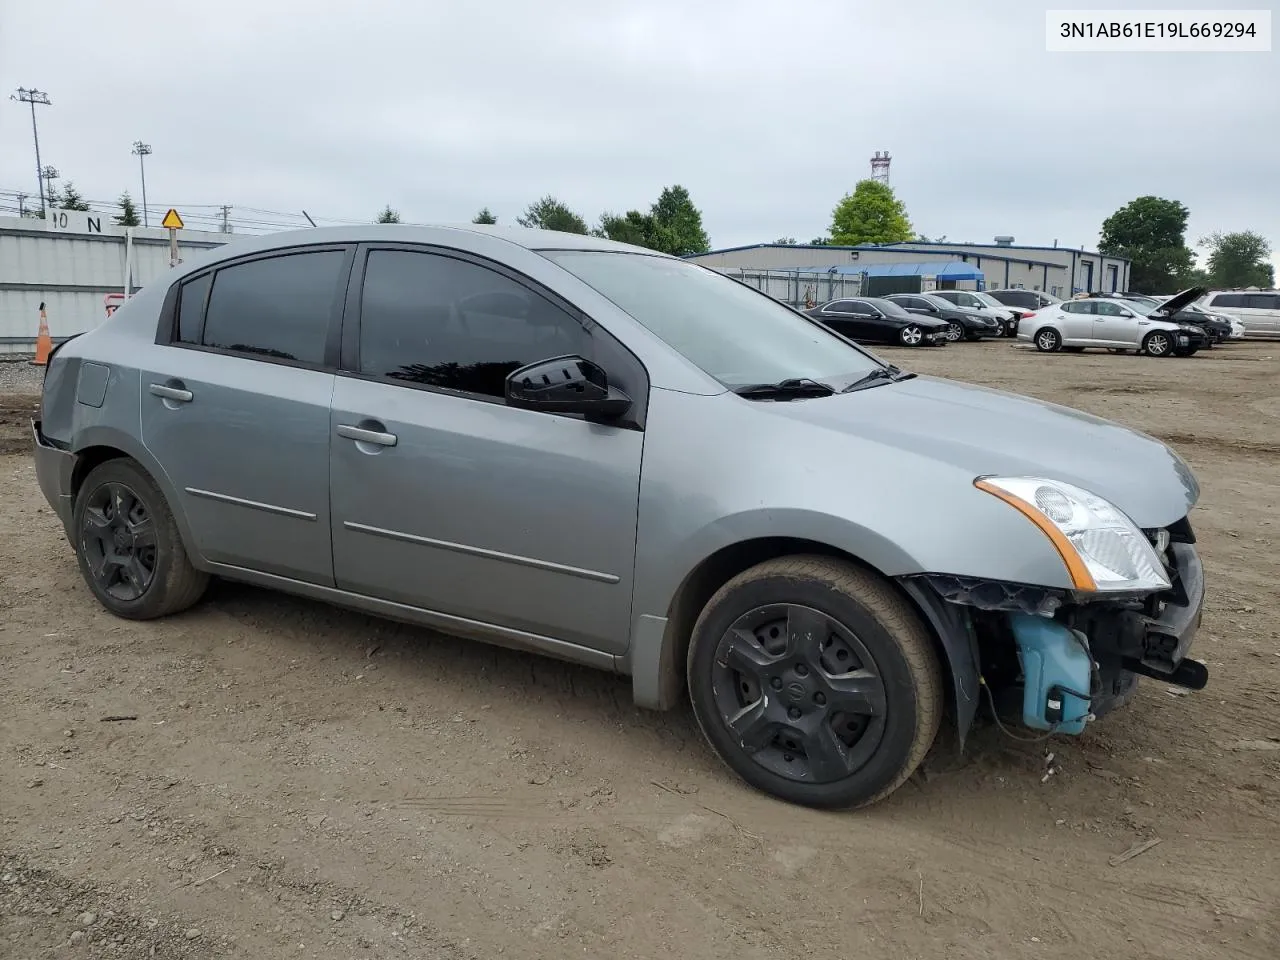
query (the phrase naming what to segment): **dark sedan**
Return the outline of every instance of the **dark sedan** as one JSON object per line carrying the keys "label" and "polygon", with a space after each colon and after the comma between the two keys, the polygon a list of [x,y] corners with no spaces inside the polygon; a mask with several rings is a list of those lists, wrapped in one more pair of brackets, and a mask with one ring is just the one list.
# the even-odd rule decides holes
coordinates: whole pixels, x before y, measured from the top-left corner
{"label": "dark sedan", "polygon": [[894,302],[908,311],[918,315],[946,322],[949,327],[949,339],[954,342],[962,339],[977,340],[983,337],[1003,337],[1003,324],[994,316],[975,309],[959,306],[927,293],[913,294],[892,294],[885,298]]}
{"label": "dark sedan", "polygon": [[838,299],[802,312],[843,336],[856,341],[900,345],[912,347],[931,345],[942,346],[948,342],[948,324],[943,321],[912,313],[887,298],[864,297]]}

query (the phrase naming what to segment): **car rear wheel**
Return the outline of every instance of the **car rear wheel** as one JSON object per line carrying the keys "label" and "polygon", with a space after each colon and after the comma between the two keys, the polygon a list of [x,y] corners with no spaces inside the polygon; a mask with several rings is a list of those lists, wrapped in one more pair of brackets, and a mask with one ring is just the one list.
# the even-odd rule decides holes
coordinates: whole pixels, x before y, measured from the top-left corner
{"label": "car rear wheel", "polygon": [[751,786],[788,802],[815,807],[865,806],[889,796],[916,770],[937,735],[944,700],[941,666],[926,627],[914,609],[886,581],[848,561],[822,556],[795,556],[766,561],[729,580],[709,601],[694,627],[687,664],[688,684],[698,724],[717,755]]}
{"label": "car rear wheel", "polygon": [[1146,335],[1142,342],[1142,352],[1151,357],[1163,357],[1170,356],[1173,351],[1173,342],[1171,337],[1163,331],[1155,330]]}
{"label": "car rear wheel", "polygon": [[1062,347],[1062,339],[1060,335],[1056,330],[1050,328],[1046,328],[1037,332],[1034,342],[1038,350],[1042,352],[1056,352]]}
{"label": "car rear wheel", "polygon": [[153,479],[134,460],[122,458],[107,461],[92,469],[79,488],[73,512],[76,553],[83,578],[98,601],[112,613],[128,619],[147,620],[178,613],[201,599],[209,578],[191,564],[172,513]]}
{"label": "car rear wheel", "polygon": [[918,346],[922,343],[924,336],[923,330],[918,326],[914,324],[910,324],[899,331],[899,340],[902,345],[913,347]]}
{"label": "car rear wheel", "polygon": [[960,322],[950,321],[947,328],[947,339],[951,342],[958,342],[964,338],[964,330]]}

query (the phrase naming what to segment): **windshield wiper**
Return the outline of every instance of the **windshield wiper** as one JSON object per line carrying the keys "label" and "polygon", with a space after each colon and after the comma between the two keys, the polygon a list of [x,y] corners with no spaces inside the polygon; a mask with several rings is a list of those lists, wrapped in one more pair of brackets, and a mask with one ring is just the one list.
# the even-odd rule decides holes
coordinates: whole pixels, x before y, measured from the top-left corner
{"label": "windshield wiper", "polygon": [[787,400],[814,397],[829,396],[836,392],[834,388],[824,383],[808,378],[790,378],[774,383],[765,383],[746,385],[734,388],[733,393],[751,399],[764,399]]}
{"label": "windshield wiper", "polygon": [[843,389],[840,393],[847,393],[866,388],[882,382],[898,382],[916,377],[917,374],[903,371],[894,365],[890,364],[883,367],[872,370]]}

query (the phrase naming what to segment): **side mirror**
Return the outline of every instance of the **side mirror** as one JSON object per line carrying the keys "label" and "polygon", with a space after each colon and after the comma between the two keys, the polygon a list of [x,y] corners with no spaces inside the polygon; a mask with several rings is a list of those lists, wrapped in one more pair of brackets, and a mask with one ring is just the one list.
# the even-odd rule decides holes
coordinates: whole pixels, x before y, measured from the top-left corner
{"label": "side mirror", "polygon": [[505,380],[505,399],[510,406],[553,413],[567,413],[582,414],[589,419],[615,419],[625,414],[632,406],[632,399],[615,387],[608,386],[606,371],[592,361],[577,355],[568,355],[531,363],[512,372]]}

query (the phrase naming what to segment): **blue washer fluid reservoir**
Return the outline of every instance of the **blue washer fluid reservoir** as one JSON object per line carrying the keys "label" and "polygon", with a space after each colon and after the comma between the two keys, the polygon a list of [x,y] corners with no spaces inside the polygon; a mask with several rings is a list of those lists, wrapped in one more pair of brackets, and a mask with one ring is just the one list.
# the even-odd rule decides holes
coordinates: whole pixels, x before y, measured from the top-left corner
{"label": "blue washer fluid reservoir", "polygon": [[1090,694],[1093,661],[1080,639],[1068,628],[1052,619],[1021,613],[1010,613],[1009,620],[1017,645],[1019,657],[1024,675],[1023,722],[1030,728],[1078,735],[1084,730],[1090,710]]}

